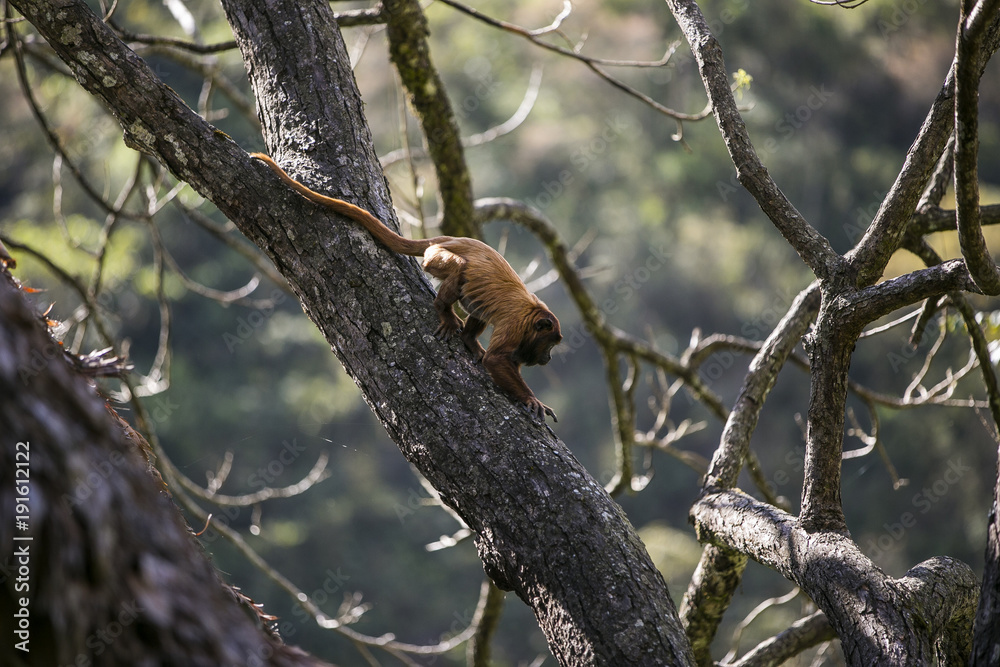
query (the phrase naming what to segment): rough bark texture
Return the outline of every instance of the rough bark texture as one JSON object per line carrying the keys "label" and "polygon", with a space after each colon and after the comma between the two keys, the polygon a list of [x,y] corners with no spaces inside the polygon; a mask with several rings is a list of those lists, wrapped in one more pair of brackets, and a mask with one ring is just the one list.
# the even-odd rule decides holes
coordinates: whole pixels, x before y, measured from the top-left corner
{"label": "rough bark texture", "polygon": [[988,534],[985,559],[985,570],[980,595],[980,602],[975,621],[972,659],[970,664],[980,667],[1000,664],[1000,519],[998,519],[998,506],[1000,506],[1000,481],[997,482],[994,492],[994,501],[989,516]]}
{"label": "rough bark texture", "polygon": [[746,555],[728,548],[710,544],[705,546],[688,588],[682,601],[679,613],[692,646],[696,662],[699,666],[708,667],[713,664],[710,648],[722,619],[730,605],[734,594],[740,585],[748,560]]}
{"label": "rough bark texture", "polygon": [[[75,373],[8,277],[0,271],[0,444],[0,534],[0,561],[4,566],[0,610],[8,629],[23,596],[30,600],[29,652],[18,651],[8,632],[0,646],[0,664],[45,666],[77,664],[211,666],[324,664],[282,644],[261,627],[261,621],[220,578],[165,492],[147,469],[146,461],[85,379]],[[26,461],[30,483],[25,496],[16,491],[15,482],[25,482],[23,469],[15,480],[15,466]],[[14,515],[24,515],[28,530],[15,530]],[[22,501],[27,510],[14,508]]]}
{"label": "rough bark texture", "polygon": [[735,490],[706,495],[693,509],[698,539],[742,552],[799,585],[826,614],[841,641],[848,665],[965,664],[969,656],[972,618],[978,598],[978,581],[970,567],[959,561],[944,557],[932,558],[912,568],[900,579],[891,579],[866,557],[848,536],[832,531],[808,532],[794,516]]}
{"label": "rough bark texture", "polygon": [[[432,335],[436,325],[429,286],[411,259],[390,255],[352,222],[329,216],[282,186],[263,164],[254,164],[240,147],[194,114],[79,2],[63,1],[59,12],[51,11],[53,3],[16,0],[13,4],[36,26],[87,89],[104,100],[125,128],[131,143],[154,156],[210,200],[274,261],[402,451],[472,528],[486,571],[500,587],[514,591],[532,607],[554,655],[564,665],[690,664],[690,651],[665,584],[622,511],[561,443],[498,391],[457,340],[441,343]],[[223,2],[243,52],[257,96],[268,147],[291,173],[313,187],[364,206],[384,220],[392,220],[391,207],[338,30],[326,2],[279,3]]]}

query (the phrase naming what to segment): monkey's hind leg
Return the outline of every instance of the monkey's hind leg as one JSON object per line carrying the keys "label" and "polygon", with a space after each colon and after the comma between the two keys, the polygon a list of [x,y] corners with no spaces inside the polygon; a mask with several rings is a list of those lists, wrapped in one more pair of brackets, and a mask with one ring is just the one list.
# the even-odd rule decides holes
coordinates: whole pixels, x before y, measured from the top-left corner
{"label": "monkey's hind leg", "polygon": [[439,324],[434,335],[441,340],[445,340],[462,328],[463,322],[455,313],[452,305],[459,300],[461,289],[460,278],[458,274],[452,274],[443,280],[439,287],[437,296],[434,301],[435,309],[439,317]]}
{"label": "monkey's hind leg", "polygon": [[485,354],[485,350],[478,340],[479,335],[481,335],[487,326],[486,322],[470,314],[465,323],[462,331],[461,338],[466,347],[473,355],[476,361],[482,360]]}

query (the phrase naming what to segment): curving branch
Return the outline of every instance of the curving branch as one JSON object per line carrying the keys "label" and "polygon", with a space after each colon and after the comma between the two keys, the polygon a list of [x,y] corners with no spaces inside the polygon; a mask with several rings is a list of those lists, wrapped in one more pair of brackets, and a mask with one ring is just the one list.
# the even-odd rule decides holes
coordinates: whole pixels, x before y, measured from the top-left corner
{"label": "curving branch", "polygon": [[[957,229],[956,214],[954,210],[941,209],[935,206],[915,212],[907,224],[907,235],[917,237],[944,231],[953,231]],[[995,225],[1000,224],[1000,204],[993,204],[980,207],[980,219],[981,225]],[[907,245],[904,240],[903,248]]]}
{"label": "curving branch", "polygon": [[695,0],[667,0],[668,5],[689,44],[698,66],[714,114],[730,156],[736,168],[738,180],[754,198],[763,211],[817,278],[825,278],[842,268],[843,260],[832,248],[828,240],[806,221],[776,185],[754,149],[733,94],[720,45],[712,33]]}
{"label": "curving branch", "polygon": [[[397,641],[392,634],[385,634],[377,637],[358,632],[348,626],[358,621],[368,609],[368,605],[360,604],[360,597],[356,594],[346,598],[345,602],[335,615],[328,615],[308,595],[274,567],[268,563],[234,530],[227,523],[214,518],[202,509],[186,492],[188,486],[182,483],[183,476],[175,477],[176,469],[166,470],[167,481],[175,491],[175,497],[192,515],[209,526],[230,543],[256,568],[276,584],[323,629],[334,631],[363,646],[377,647],[393,654],[436,655],[446,653],[468,641],[476,631],[478,623],[476,619],[460,632],[436,644],[430,645],[420,645]],[[177,486],[183,487],[177,492]]]}
{"label": "curving branch", "polygon": [[426,19],[418,0],[386,0],[383,4],[386,21],[390,57],[398,72],[420,122],[437,178],[442,205],[441,216],[441,228],[443,235],[478,238],[480,233],[474,222],[471,179],[465,159],[459,129],[444,85],[431,62],[429,45],[427,39],[429,32]]}
{"label": "curving branch", "polygon": [[761,602],[755,607],[738,623],[733,631],[733,635],[729,652],[725,655],[721,661],[723,663],[731,663],[739,651],[739,646],[744,630],[763,613],[772,608],[791,602],[800,595],[800,588],[794,587],[786,594],[766,599]]}
{"label": "curving branch", "polygon": [[710,104],[698,113],[684,113],[665,106],[621,80],[608,74],[602,67],[630,67],[634,68],[663,67],[669,62],[680,43],[675,42],[669,45],[662,58],[656,61],[619,60],[587,56],[581,53],[582,44],[574,44],[572,48],[562,47],[539,38],[544,35],[557,32],[570,42],[558,29],[559,24],[569,13],[572,6],[569,0],[564,0],[564,10],[549,26],[533,30],[491,17],[475,9],[454,0],[440,0],[445,4],[488,25],[523,37],[539,47],[581,62],[602,79],[626,94],[637,99],[662,114],[678,121],[698,121],[708,117],[711,112]]}
{"label": "curving branch", "polygon": [[729,663],[727,667],[765,667],[782,664],[807,649],[838,637],[823,611],[818,611],[794,622],[786,630],[764,641],[735,662]]}
{"label": "curving branch", "polygon": [[[954,163],[954,143],[955,133],[951,134],[934,171],[931,176],[917,205],[914,217],[934,209],[938,209],[950,183],[951,185]],[[912,218],[907,227],[910,233],[914,233],[915,222]]]}
{"label": "curving branch", "polygon": [[[970,650],[969,632],[977,600],[978,578],[969,566],[952,558],[933,558],[912,568],[900,579],[890,578],[870,561],[849,537],[832,532],[808,532],[795,517],[738,491],[724,491],[703,496],[693,507],[692,516],[700,540],[741,552],[798,584],[824,613],[839,637],[849,664],[871,664],[880,656],[903,656],[908,664],[931,664],[941,660],[949,664],[964,664]],[[858,604],[864,604],[864,613],[857,613]]]}
{"label": "curving branch", "polygon": [[232,222],[228,221],[221,223],[215,221],[200,211],[184,204],[175,198],[171,203],[188,219],[248,261],[256,271],[266,277],[285,293],[292,293],[284,277],[274,267],[273,263],[256,247],[237,234],[232,234],[236,229]]}
{"label": "curving branch", "polygon": [[[527,89],[517,110],[504,122],[485,131],[461,139],[461,143],[464,148],[477,147],[488,143],[517,129],[527,118],[533,108],[539,92],[542,79],[542,67],[535,67],[532,71]],[[427,151],[420,147],[404,147],[390,152],[380,157],[380,162],[383,169],[387,169],[404,160],[411,160],[425,159],[429,157]]]}
{"label": "curving branch", "polygon": [[[136,49],[137,53],[144,56],[151,54],[161,55],[198,74],[203,78],[205,90],[219,89],[247,122],[259,132],[261,126],[253,102],[239,88],[235,82],[225,76],[216,58],[212,57],[198,57],[185,50],[174,45],[154,43],[148,46]],[[208,108],[199,108],[199,113],[209,120],[214,119],[208,115]],[[215,117],[229,110],[227,108],[214,113]]]}
{"label": "curving branch", "polygon": [[563,20],[568,16],[572,6],[568,0],[564,0],[564,7],[562,11],[549,26],[537,29],[529,29],[491,17],[475,9],[454,0],[439,0],[444,4],[449,6],[490,26],[525,37],[540,47],[588,64],[623,67],[656,68],[666,65],[675,48],[670,48],[660,60],[652,61],[621,60],[598,58],[581,54],[574,50],[558,46],[537,38],[557,31]]}
{"label": "curving branch", "polygon": [[939,297],[947,293],[963,291],[978,292],[978,288],[972,280],[965,262],[961,260],[950,260],[928,268],[920,270],[867,287],[845,297],[843,306],[837,310],[853,326],[860,321],[862,327],[898,309],[929,298]]}
{"label": "curving branch", "polygon": [[[750,439],[756,427],[760,412],[780,372],[812,322],[819,308],[820,295],[818,284],[814,283],[797,296],[785,317],[780,321],[753,359],[733,408],[729,413],[721,439],[703,483],[703,492],[734,487],[744,462],[750,453]],[[746,563],[745,555],[732,552],[723,545],[709,545],[704,550],[696,572],[685,594],[680,613],[700,664],[710,658],[709,648],[733,595],[739,586]]]}
{"label": "curving branch", "polygon": [[734,488],[743,463],[749,451],[751,437],[756,428],[761,410],[781,370],[815,318],[820,306],[820,291],[818,283],[814,282],[796,297],[785,316],[776,326],[754,357],[733,408],[729,414],[719,446],[713,456],[712,463],[703,485],[704,490]]}
{"label": "curving branch", "polygon": [[[237,42],[233,40],[211,44],[203,44],[187,40],[156,35],[150,35],[134,33],[109,20],[111,26],[120,39],[130,44],[138,44],[156,47],[167,47],[202,55],[220,53],[237,49]],[[335,18],[341,27],[350,27],[385,24],[386,20],[384,9],[379,5],[375,7],[343,11],[335,13]]]}
{"label": "curving branch", "polygon": [[954,179],[956,198],[956,216],[961,248],[975,282],[981,292],[991,295],[1000,294],[1000,269],[994,262],[982,234],[979,206],[978,149],[978,107],[980,74],[988,57],[983,48],[987,28],[998,18],[997,9],[1000,5],[999,0],[963,0],[954,65],[955,103]]}
{"label": "curving branch", "polygon": [[[907,153],[902,169],[888,192],[868,230],[856,246],[846,257],[856,277],[855,284],[860,287],[871,285],[880,278],[890,257],[900,245],[913,213],[921,202],[925,190],[952,135],[955,125],[955,93],[957,61],[961,59],[957,55],[940,91],[931,106],[916,139]],[[989,26],[973,65],[974,71],[965,76],[979,80],[989,59],[1000,45],[1000,32],[997,28],[1000,17],[995,14],[989,18]]]}
{"label": "curving branch", "polygon": [[[207,490],[197,485],[173,465],[161,450],[159,457],[175,482],[192,495],[202,500],[221,506],[247,507],[275,498],[287,498],[302,494],[330,476],[327,466],[329,460],[326,453],[320,454],[312,469],[300,480],[294,484],[284,487],[265,487],[254,493],[233,496],[219,493],[216,487],[222,484],[214,481]],[[220,472],[217,479],[225,475]]]}

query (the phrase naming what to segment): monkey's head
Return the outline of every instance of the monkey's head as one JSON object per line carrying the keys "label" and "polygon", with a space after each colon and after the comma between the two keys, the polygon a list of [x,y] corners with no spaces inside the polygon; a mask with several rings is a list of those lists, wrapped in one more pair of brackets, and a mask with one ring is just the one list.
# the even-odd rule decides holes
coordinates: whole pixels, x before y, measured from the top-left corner
{"label": "monkey's head", "polygon": [[562,340],[562,336],[559,322],[555,315],[546,309],[540,307],[529,321],[529,329],[522,340],[517,352],[518,361],[525,365],[546,365],[551,359],[551,350]]}

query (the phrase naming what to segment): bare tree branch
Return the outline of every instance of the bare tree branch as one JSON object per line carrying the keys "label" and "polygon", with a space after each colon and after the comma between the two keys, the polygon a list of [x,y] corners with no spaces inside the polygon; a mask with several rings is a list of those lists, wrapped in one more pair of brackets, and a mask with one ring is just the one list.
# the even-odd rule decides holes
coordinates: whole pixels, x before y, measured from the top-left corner
{"label": "bare tree branch", "polygon": [[[940,91],[935,99],[913,144],[907,154],[903,167],[882,203],[870,227],[854,249],[845,256],[857,276],[856,285],[862,287],[872,284],[880,278],[889,259],[898,247],[925,188],[935,169],[952,133],[955,119],[955,67],[954,62]],[[982,57],[977,60],[975,78],[981,77],[989,57],[1000,45],[1000,34],[996,29],[997,16],[993,16],[982,50]]]}
{"label": "bare tree branch", "polygon": [[386,0],[383,4],[387,23],[390,57],[398,72],[420,121],[437,177],[442,204],[441,229],[445,235],[478,238],[480,233],[474,222],[471,179],[465,160],[460,134],[446,90],[430,60],[427,22],[418,0]]}
{"label": "bare tree branch", "polygon": [[[849,536],[828,532],[807,532],[793,516],[735,490],[708,494],[695,504],[692,513],[699,539],[745,553],[799,585],[826,614],[839,637],[849,664],[863,662],[873,640],[884,646],[876,653],[885,657],[902,650],[908,663],[927,664],[940,658],[950,664],[963,664],[969,653],[971,620],[976,606],[978,579],[968,566],[951,558],[932,558],[914,567],[898,580],[890,578],[861,553]],[[864,614],[850,613],[861,600],[866,605]],[[927,632],[918,632],[917,627],[925,627]]]}
{"label": "bare tree branch", "polygon": [[686,38],[694,55],[717,122],[737,171],[737,177],[782,235],[817,277],[824,278],[839,270],[844,261],[831,247],[828,240],[806,221],[775,184],[754,149],[732,92],[721,49],[695,0],[667,0],[668,5]]}
{"label": "bare tree branch", "polygon": [[812,614],[796,621],[787,629],[773,637],[766,640],[735,662],[729,663],[729,667],[767,667],[773,665],[779,665],[805,650],[819,644],[836,638],[836,634],[823,611],[817,611]]}
{"label": "bare tree branch", "polygon": [[1000,294],[1000,270],[993,261],[982,233],[979,206],[978,149],[978,107],[980,74],[990,54],[983,50],[986,30],[997,18],[998,0],[963,0],[954,67],[955,95],[955,117],[954,170],[956,201],[956,216],[961,248],[975,282],[982,292],[991,295]]}

